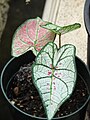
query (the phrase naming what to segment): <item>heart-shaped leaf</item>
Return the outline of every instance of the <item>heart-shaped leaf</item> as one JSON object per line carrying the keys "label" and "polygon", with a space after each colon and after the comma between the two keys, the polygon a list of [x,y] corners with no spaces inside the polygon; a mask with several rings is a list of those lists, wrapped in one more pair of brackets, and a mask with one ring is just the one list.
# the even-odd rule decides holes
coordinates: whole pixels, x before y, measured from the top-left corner
{"label": "heart-shaped leaf", "polygon": [[61,35],[74,30],[80,28],[82,26],[78,23],[76,23],[71,25],[60,27],[62,26],[58,26],[49,22],[44,25],[42,25],[42,27],[52,31],[53,32],[59,35]]}
{"label": "heart-shaped leaf", "polygon": [[43,104],[45,108],[46,113],[48,118],[48,120],[51,120],[57,111],[60,106],[69,98],[73,91],[76,81],[76,73],[75,56],[75,47],[72,45],[68,44],[63,46],[58,50],[56,44],[52,42],[49,42],[39,53],[36,58],[36,60],[32,67],[33,75],[33,81],[42,99]]}
{"label": "heart-shaped leaf", "polygon": [[30,19],[23,23],[16,31],[13,38],[12,47],[12,55],[16,57],[20,56],[21,55],[30,50],[32,50],[36,56],[37,54],[41,49],[44,46],[49,42],[54,40],[55,34],[56,33],[54,33],[49,30],[45,29],[39,26],[44,24],[46,23],[48,23],[44,21],[38,17],[35,19]]}

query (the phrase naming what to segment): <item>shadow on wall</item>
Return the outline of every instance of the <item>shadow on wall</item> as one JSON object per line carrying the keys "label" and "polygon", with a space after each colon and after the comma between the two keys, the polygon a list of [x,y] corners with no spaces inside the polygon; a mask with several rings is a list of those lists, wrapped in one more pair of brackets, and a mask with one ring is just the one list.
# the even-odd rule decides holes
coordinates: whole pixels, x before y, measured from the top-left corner
{"label": "shadow on wall", "polygon": [[25,0],[10,0],[9,4],[10,6],[10,8],[8,14],[7,22],[3,33],[1,38],[0,49],[0,71],[1,71],[4,65],[11,57],[11,47],[12,37],[14,33],[18,26],[24,22],[24,21],[28,19],[38,17],[36,16],[42,17],[43,10],[44,8],[45,0],[30,0],[30,3],[26,5]]}

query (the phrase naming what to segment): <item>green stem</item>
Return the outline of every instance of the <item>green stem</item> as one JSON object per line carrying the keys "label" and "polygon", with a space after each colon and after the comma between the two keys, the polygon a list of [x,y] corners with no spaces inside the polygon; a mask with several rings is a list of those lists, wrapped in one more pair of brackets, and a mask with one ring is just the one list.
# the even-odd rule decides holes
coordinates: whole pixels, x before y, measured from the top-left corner
{"label": "green stem", "polygon": [[59,49],[61,46],[61,33],[59,36]]}

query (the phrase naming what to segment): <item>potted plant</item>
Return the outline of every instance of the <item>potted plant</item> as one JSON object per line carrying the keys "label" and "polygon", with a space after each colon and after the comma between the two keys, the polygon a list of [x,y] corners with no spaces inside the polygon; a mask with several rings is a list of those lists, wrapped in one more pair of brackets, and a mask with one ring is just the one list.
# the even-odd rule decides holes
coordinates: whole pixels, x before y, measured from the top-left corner
{"label": "potted plant", "polygon": [[[86,66],[79,58],[75,56],[75,46],[68,44],[61,46],[61,35],[78,28],[80,27],[80,24],[76,23],[72,25],[61,27],[48,22],[46,22],[40,19],[41,18],[35,18],[37,19],[32,19],[27,21],[18,28],[15,33],[13,38],[12,51],[12,55],[14,56],[6,65],[3,70],[1,74],[1,88],[3,93],[12,113],[14,119],[17,120],[42,120],[46,119],[51,120],[51,119],[60,120],[84,120],[86,110],[88,102],[90,98],[90,81],[89,83],[90,76],[89,72]],[[54,42],[56,34],[60,35],[59,36],[59,49],[57,46]]]}

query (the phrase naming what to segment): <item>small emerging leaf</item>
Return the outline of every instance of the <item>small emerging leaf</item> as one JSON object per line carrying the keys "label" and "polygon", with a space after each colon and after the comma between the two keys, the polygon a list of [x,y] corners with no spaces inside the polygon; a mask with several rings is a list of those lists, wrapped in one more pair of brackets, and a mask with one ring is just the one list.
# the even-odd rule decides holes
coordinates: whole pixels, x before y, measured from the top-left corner
{"label": "small emerging leaf", "polygon": [[49,42],[54,40],[55,34],[56,33],[54,33],[49,30],[47,30],[39,26],[44,24],[47,23],[38,17],[35,19],[30,19],[23,23],[16,31],[13,38],[12,49],[12,55],[16,57],[20,56],[21,55],[30,50],[32,50],[36,56],[37,54],[41,49],[44,46]]}
{"label": "small emerging leaf", "polygon": [[74,30],[80,28],[82,26],[78,23],[76,23],[71,25],[60,27],[62,26],[58,26],[49,22],[47,23],[46,24],[41,26],[42,27],[52,31],[53,32],[59,35],[61,35]]}
{"label": "small emerging leaf", "polygon": [[32,67],[33,75],[33,81],[42,99],[43,104],[45,108],[48,119],[49,120],[51,120],[57,111],[60,106],[69,98],[73,91],[76,81],[76,73],[75,56],[75,47],[72,45],[66,45],[62,46],[58,51],[57,46],[55,43],[51,42],[49,42],[39,53],[36,58],[36,60]]}

